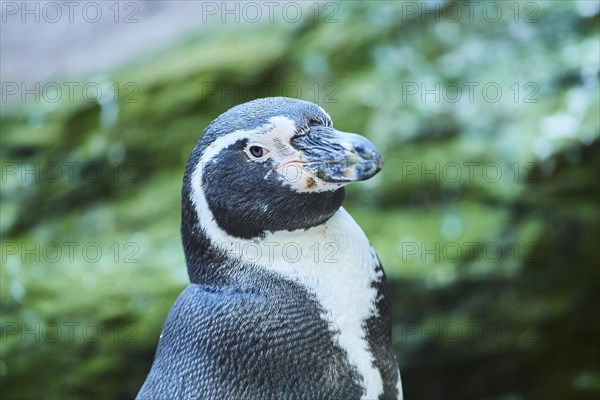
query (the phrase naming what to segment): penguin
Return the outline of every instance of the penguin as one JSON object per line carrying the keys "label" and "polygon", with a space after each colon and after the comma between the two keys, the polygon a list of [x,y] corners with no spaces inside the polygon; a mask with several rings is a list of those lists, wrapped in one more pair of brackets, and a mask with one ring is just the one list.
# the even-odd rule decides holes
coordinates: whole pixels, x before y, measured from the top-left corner
{"label": "penguin", "polygon": [[209,124],[193,150],[186,167],[183,180],[181,234],[190,284],[179,296],[169,312],[160,337],[154,361],[136,399],[204,399],[261,400],[268,399],[349,400],[402,399],[402,389],[399,369],[392,348],[391,302],[385,275],[381,263],[362,230],[342,206],[346,184],[371,178],[382,168],[382,158],[374,145],[363,136],[334,130],[330,116],[317,104],[292,98],[274,97],[254,100],[231,108]]}

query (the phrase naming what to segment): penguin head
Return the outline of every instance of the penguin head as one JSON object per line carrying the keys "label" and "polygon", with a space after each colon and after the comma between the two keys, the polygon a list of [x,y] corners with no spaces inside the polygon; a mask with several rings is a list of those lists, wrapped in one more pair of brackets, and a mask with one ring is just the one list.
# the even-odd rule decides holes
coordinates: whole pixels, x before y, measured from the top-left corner
{"label": "penguin head", "polygon": [[[211,238],[210,229],[219,230],[228,237],[247,239],[258,239],[268,233],[306,229],[324,223],[341,207],[344,197],[344,186],[349,183],[370,178],[380,170],[383,160],[374,145],[362,136],[335,130],[328,114],[318,105],[304,101],[282,97],[260,99],[236,106],[221,115],[209,125],[193,150],[186,169],[183,193],[184,218],[193,218],[197,227]],[[186,207],[195,209],[195,216],[185,212]]]}

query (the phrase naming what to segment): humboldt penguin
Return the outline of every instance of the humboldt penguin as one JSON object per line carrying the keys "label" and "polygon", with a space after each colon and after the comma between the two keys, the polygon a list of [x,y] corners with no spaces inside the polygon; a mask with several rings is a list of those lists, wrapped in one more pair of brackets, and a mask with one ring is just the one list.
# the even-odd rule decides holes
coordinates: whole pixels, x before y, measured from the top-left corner
{"label": "humboldt penguin", "polygon": [[345,184],[371,178],[382,168],[382,158],[374,145],[364,137],[334,129],[329,115],[319,105],[296,99],[277,97],[256,100],[230,108],[208,126],[192,151],[183,178],[181,232],[190,284],[179,296],[169,313],[160,337],[154,363],[136,399],[261,399],[355,400],[401,399],[402,391],[399,369],[392,348],[391,304],[385,275],[380,262],[363,231],[342,206]]}

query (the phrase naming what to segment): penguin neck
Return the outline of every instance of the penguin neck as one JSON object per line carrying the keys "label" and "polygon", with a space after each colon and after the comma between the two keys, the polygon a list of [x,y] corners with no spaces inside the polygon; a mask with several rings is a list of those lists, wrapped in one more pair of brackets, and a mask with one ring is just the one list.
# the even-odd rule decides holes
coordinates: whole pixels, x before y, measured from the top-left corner
{"label": "penguin neck", "polygon": [[217,265],[223,264],[226,259],[225,255],[211,244],[209,239],[199,223],[198,217],[190,200],[184,194],[182,206],[181,234],[188,274],[191,283],[217,283],[219,276],[214,270]]}
{"label": "penguin neck", "polygon": [[319,253],[325,251],[333,251],[337,238],[329,234],[328,227],[332,218],[340,212],[345,212],[341,206],[331,210],[329,214],[318,224],[299,229],[271,232],[249,239],[231,236],[221,229],[216,229],[215,221],[210,218],[202,218],[215,226],[204,227],[200,222],[198,210],[191,200],[189,185],[184,183],[182,194],[181,234],[190,283],[214,285],[229,284],[245,272],[257,266],[270,268],[273,262],[301,262],[312,251],[313,257],[320,257]]}
{"label": "penguin neck", "polygon": [[210,234],[200,221],[196,208],[190,199],[188,186],[184,185],[182,196],[182,212],[181,233],[190,283],[203,284],[223,284],[234,283],[236,278],[257,266],[269,268],[274,262],[295,263],[310,258],[327,257],[327,252],[331,253],[335,251],[339,230],[330,228],[335,216],[341,212],[347,215],[341,206],[333,210],[321,223],[300,229],[269,232],[255,238],[247,239],[231,236],[221,229],[215,230],[215,226],[209,226]]}

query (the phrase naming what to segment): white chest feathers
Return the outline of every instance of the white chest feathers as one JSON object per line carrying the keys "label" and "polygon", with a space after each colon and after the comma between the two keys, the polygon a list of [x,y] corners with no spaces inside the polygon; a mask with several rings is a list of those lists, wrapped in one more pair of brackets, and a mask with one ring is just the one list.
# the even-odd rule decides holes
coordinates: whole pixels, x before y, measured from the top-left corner
{"label": "white chest feathers", "polygon": [[348,213],[342,207],[327,223],[307,230],[273,233],[258,241],[241,240],[227,236],[221,238],[230,255],[263,267],[301,285],[314,295],[324,310],[323,318],[337,331],[335,338],[340,346],[347,354],[349,362],[355,367],[362,378],[365,391],[363,399],[376,399],[383,393],[382,377],[378,369],[373,366],[374,358],[368,347],[366,327],[366,321],[377,313],[376,304],[377,290],[372,287],[372,282],[381,280],[382,274],[377,268],[378,261],[364,233]]}

